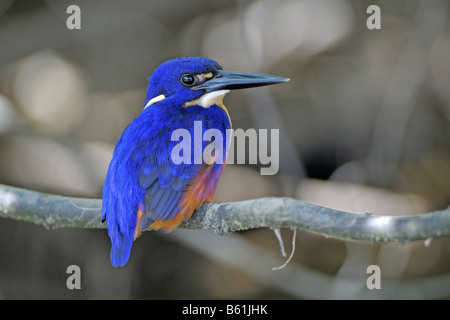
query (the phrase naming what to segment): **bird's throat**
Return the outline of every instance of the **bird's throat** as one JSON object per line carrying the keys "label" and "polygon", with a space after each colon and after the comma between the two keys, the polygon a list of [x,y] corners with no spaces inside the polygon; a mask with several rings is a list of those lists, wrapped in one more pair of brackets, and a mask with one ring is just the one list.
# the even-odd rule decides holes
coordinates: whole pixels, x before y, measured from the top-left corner
{"label": "bird's throat", "polygon": [[214,105],[220,106],[223,105],[223,99],[225,95],[230,91],[228,90],[217,90],[219,91],[215,91],[207,93],[203,95],[199,98],[185,103],[183,106],[184,107],[196,106],[196,105],[200,106],[204,108],[208,108]]}

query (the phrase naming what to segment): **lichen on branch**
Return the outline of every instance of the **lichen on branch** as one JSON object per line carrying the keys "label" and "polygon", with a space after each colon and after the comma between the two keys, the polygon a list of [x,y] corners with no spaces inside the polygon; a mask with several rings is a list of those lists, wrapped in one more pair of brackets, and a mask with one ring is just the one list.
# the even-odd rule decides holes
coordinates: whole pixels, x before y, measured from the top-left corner
{"label": "lichen on branch", "polygon": [[[411,216],[382,216],[363,214],[356,214],[332,209],[290,198],[268,197],[236,202],[206,203],[194,213],[191,218],[181,224],[180,228],[195,230],[209,230],[221,234],[225,234],[237,231],[264,227],[274,229],[285,228],[306,230],[338,239],[379,243],[387,242],[404,243],[450,236],[450,209]],[[105,224],[101,222],[101,200],[84,198],[58,196],[4,185],[0,185],[0,217],[8,218],[30,222],[44,226],[50,229],[64,227],[93,228],[106,228]]]}

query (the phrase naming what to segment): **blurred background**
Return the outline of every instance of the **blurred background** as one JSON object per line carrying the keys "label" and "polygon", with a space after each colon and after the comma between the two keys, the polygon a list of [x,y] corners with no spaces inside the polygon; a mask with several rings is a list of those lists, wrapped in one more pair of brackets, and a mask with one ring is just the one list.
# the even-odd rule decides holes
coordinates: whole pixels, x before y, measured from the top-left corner
{"label": "blurred background", "polygon": [[[227,70],[268,73],[290,77],[287,84],[230,93],[225,100],[235,128],[280,129],[280,172],[274,176],[260,176],[259,166],[231,165],[226,167],[216,194],[215,201],[234,201],[269,196],[287,196],[329,207],[352,212],[391,215],[414,215],[449,207],[450,199],[450,48],[449,5],[448,0],[381,0],[373,1],[339,0],[259,0],[179,1],[111,0],[105,1],[1,0],[0,8],[0,183],[60,195],[100,198],[107,168],[116,141],[125,127],[142,110],[148,77],[161,62],[180,56],[206,56],[217,61]],[[130,261],[123,269],[112,268],[109,259],[110,242],[106,230],[68,229],[47,230],[41,226],[0,218],[0,299],[258,299],[403,298],[430,299],[450,297],[450,239],[435,239],[404,245],[385,245],[339,241],[305,231],[298,231],[294,257],[285,269],[271,271],[285,262],[273,230],[262,229],[221,236],[210,233],[178,230],[170,234],[146,232],[134,245]],[[82,290],[68,290],[66,268],[73,263],[81,267]],[[381,10],[381,30],[369,30],[366,26],[367,6],[377,4]],[[381,290],[368,290],[366,268],[373,263],[381,267]],[[81,8],[81,30],[68,30],[66,8],[73,3]],[[292,247],[292,230],[281,230],[288,256]]]}

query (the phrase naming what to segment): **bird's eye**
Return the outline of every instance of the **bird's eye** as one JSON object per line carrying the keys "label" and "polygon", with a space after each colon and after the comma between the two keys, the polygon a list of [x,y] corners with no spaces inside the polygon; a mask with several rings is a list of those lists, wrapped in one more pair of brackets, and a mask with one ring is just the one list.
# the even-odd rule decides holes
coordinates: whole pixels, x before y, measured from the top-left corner
{"label": "bird's eye", "polygon": [[189,86],[193,85],[195,83],[195,79],[194,75],[188,74],[186,74],[181,77],[181,81],[184,85]]}

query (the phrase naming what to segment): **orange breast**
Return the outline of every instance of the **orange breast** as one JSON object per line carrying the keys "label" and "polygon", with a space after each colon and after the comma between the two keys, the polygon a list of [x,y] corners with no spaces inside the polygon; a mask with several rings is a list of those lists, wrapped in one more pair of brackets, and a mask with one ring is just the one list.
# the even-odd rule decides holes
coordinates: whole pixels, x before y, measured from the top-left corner
{"label": "orange breast", "polygon": [[159,229],[163,228],[165,232],[169,232],[176,228],[182,221],[189,219],[195,210],[205,202],[211,202],[213,199],[218,181],[222,173],[225,163],[219,167],[211,165],[212,166],[205,166],[194,179],[190,186],[187,189],[183,196],[180,207],[180,210],[172,220],[166,221],[156,221],[151,225],[150,229]]}

